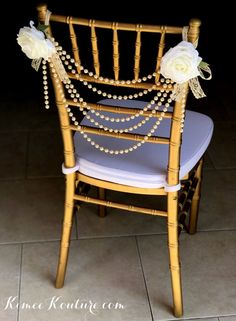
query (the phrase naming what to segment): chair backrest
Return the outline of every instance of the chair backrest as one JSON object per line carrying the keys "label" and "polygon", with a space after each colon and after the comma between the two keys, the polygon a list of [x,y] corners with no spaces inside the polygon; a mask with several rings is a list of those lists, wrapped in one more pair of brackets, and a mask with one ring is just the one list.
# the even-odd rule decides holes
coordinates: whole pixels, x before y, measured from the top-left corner
{"label": "chair backrest", "polygon": [[[146,142],[150,143],[169,144],[169,161],[167,173],[167,184],[172,185],[179,184],[180,151],[186,102],[188,91],[188,84],[183,85],[185,92],[180,101],[173,101],[173,109],[168,107],[172,104],[171,94],[174,87],[173,81],[164,78],[160,73],[160,66],[163,55],[170,47],[177,44],[182,40],[183,26],[179,27],[108,22],[83,19],[53,14],[49,15],[45,4],[37,7],[38,8],[39,23],[44,24],[50,24],[48,31],[49,36],[55,36],[56,41],[60,41],[59,46],[56,42],[58,54],[66,67],[69,80],[62,74],[61,78],[65,77],[64,82],[60,80],[54,70],[54,65],[49,63],[55,93],[56,103],[58,108],[64,144],[65,167],[75,167],[75,159],[73,141],[73,132],[78,131],[94,146],[104,152],[111,154],[131,152]],[[103,113],[109,112],[116,113],[119,120],[115,119],[106,119],[112,122],[122,122],[126,119],[133,119],[143,117],[143,123],[154,117],[158,119],[150,131],[144,135],[131,133],[134,129],[142,125],[142,123],[126,130],[114,130],[107,128],[92,119],[92,126],[82,126],[75,116],[76,112],[73,110],[78,110],[91,121],[91,115],[95,115],[101,119],[105,117]],[[134,146],[127,150],[105,150],[89,138],[88,134],[110,136],[122,139],[129,139],[135,141]],[[102,98],[108,98],[120,100],[126,100],[153,96],[141,111],[139,108],[124,108],[98,103],[93,99],[95,94]],[[163,118],[171,118],[170,136],[165,138],[152,135]],[[193,43],[198,40],[200,20],[191,20],[188,27],[187,40]],[[83,97],[85,89],[89,89],[92,102],[86,101]],[[76,90],[75,81],[85,87],[80,90]],[[114,93],[109,93],[105,88],[109,88],[114,86]],[[93,69],[89,71],[89,62]],[[72,55],[67,52],[71,49]]]}

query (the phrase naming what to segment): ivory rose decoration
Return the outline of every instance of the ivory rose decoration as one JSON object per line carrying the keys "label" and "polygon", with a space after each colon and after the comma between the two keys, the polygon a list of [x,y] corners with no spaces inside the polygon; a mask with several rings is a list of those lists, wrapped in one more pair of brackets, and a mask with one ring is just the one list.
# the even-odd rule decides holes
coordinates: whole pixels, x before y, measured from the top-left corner
{"label": "ivory rose decoration", "polygon": [[48,39],[45,39],[45,37],[44,33],[38,30],[34,27],[34,22],[30,20],[30,27],[24,27],[19,30],[19,34],[17,36],[17,41],[21,48],[28,58],[33,59],[38,59],[42,58],[46,60],[51,57],[55,52],[56,54],[56,49],[52,42]]}
{"label": "ivory rose decoration", "polygon": [[200,75],[199,69],[199,65],[202,60],[198,52],[195,48],[192,43],[186,41],[182,41],[177,45],[166,52],[161,61],[160,69],[160,73],[166,78],[170,79],[178,84],[181,84],[190,80],[191,79],[196,77]]}

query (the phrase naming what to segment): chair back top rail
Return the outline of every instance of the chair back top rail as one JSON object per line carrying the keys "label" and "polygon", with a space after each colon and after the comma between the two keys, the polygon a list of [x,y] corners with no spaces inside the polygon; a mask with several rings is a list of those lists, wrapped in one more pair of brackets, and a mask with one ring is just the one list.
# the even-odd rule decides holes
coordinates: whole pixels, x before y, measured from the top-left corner
{"label": "chair back top rail", "polygon": [[155,33],[161,33],[164,28],[166,33],[177,34],[181,34],[182,32],[182,27],[168,26],[163,26],[144,24],[121,23],[115,22],[117,23],[106,21],[78,18],[74,17],[52,14],[50,18],[50,22],[51,21],[70,24],[70,22],[74,24],[74,25],[78,25],[90,27],[92,25],[97,28],[109,29],[113,29],[127,31],[133,31],[138,32],[136,31]]}

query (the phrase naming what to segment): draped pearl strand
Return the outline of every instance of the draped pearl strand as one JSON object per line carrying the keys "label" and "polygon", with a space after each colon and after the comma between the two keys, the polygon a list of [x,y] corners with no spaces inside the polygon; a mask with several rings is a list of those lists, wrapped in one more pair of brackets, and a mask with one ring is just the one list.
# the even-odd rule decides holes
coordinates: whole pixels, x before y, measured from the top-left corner
{"label": "draped pearl strand", "polygon": [[[61,97],[69,116],[83,138],[92,146],[101,151],[112,155],[125,154],[135,150],[143,145],[155,132],[159,126],[172,100],[171,95],[168,95],[173,86],[173,81],[163,78],[152,87],[147,90],[141,91],[132,95],[117,96],[97,89],[96,87],[83,80],[82,76],[69,64],[72,63],[78,68],[78,64],[66,52],[54,42],[56,46],[62,62],[66,65],[81,83],[86,86],[94,92],[105,97],[122,100],[128,100],[140,97],[150,92],[158,86],[163,85],[160,90],[146,106],[138,111],[136,114],[126,117],[111,117],[106,114],[105,115],[88,105],[74,87],[70,79],[69,79],[64,82],[65,88],[72,99],[86,118],[97,127],[106,131],[117,133],[130,132],[144,125],[150,118],[155,117],[157,112],[161,106],[164,106],[157,120],[142,140],[124,149],[118,149],[116,150],[107,148],[97,143],[82,130],[82,128],[70,108],[61,86],[61,82],[54,67],[52,62],[48,59],[51,69],[52,75],[55,79]],[[153,108],[151,113],[139,122],[127,128],[121,129],[105,126],[93,118],[90,114],[95,114],[95,116],[106,121],[113,122],[128,122],[142,115],[151,108]],[[100,77],[89,71],[82,66],[80,66],[80,70],[82,70],[91,77],[105,82],[109,84],[133,84],[143,82],[156,76],[156,72],[145,77],[140,78],[137,80],[117,80]],[[48,109],[49,107],[48,84],[47,79],[47,63],[44,59],[42,65],[44,92],[45,108]],[[183,132],[185,111],[185,102],[186,92],[183,92],[182,101],[181,133]]]}
{"label": "draped pearl strand", "polygon": [[166,82],[163,86],[164,89],[172,89],[173,82],[170,80],[162,78],[160,82],[158,82],[149,89],[145,89],[134,94],[124,95],[115,95],[101,90],[91,84],[87,81],[83,79],[83,76],[81,76],[81,73],[77,73],[70,63],[74,63],[75,67],[79,67],[81,71],[97,80],[103,81],[104,83],[116,85],[133,84],[144,82],[155,77],[156,77],[157,73],[150,74],[141,78],[130,80],[117,80],[101,77],[103,76],[98,76],[91,71],[85,68],[81,65],[80,67],[71,56],[66,53],[66,51],[61,49],[61,47],[57,47],[59,55],[61,56],[61,59],[65,65],[72,74],[75,74],[76,78],[86,86],[92,91],[97,93],[97,94],[110,99],[117,99],[121,100],[134,99],[146,95],[151,92],[163,83]]}
{"label": "draped pearl strand", "polygon": [[117,80],[101,77],[103,76],[98,76],[91,71],[90,71],[82,65],[80,65],[76,63],[74,58],[70,58],[72,57],[56,42],[54,38],[49,37],[49,38],[54,44],[61,59],[67,67],[74,74],[76,74],[76,72],[70,64],[71,63],[75,65],[75,67],[79,67],[80,71],[84,71],[84,74],[88,74],[91,77],[93,77],[98,80],[103,81],[106,83],[119,85],[122,84],[133,84],[145,82],[148,80],[153,79],[151,78],[156,77],[157,73],[155,72],[146,76],[144,76],[141,78],[129,80]]}
{"label": "draped pearl strand", "polygon": [[[129,100],[140,97],[152,91],[155,87],[155,85],[151,88],[132,95],[123,95],[125,96],[117,95],[112,95],[98,89],[82,79],[81,75],[74,70],[71,65],[68,65],[69,58],[72,64],[73,63],[77,66],[74,59],[69,56],[63,49],[63,52],[59,46],[61,58],[65,63],[67,62],[68,69],[72,69],[72,72],[77,76],[75,77],[79,80],[90,89],[98,94],[111,99],[125,100]],[[91,110],[96,116],[107,121],[116,122],[127,122],[132,120],[141,115],[151,107],[155,102],[152,103],[145,107],[135,114],[131,116],[119,118],[120,117],[112,118],[108,117],[110,116],[105,116],[98,111]],[[140,78],[137,80],[118,81],[111,79],[96,76],[94,73],[89,71],[82,66],[80,66],[80,70],[84,70],[84,73],[88,74],[96,79],[103,80],[107,83],[114,84],[135,83],[143,81],[147,81],[147,79],[151,79],[152,77],[156,76],[156,73]],[[158,87],[162,83],[164,89],[161,89],[154,98],[153,100],[158,100],[157,96],[160,97],[163,95],[166,98],[167,94],[163,94],[164,90],[168,93],[170,88],[172,88],[171,81],[169,80],[165,80],[163,77],[157,84]],[[66,84],[66,88],[68,89],[68,93],[70,93],[72,98],[74,102],[77,102],[79,96],[74,88],[73,84],[69,83],[71,84]],[[165,99],[163,97],[159,99],[163,102]],[[173,102],[169,98],[168,103]],[[87,109],[91,109],[87,106],[86,107]],[[163,104],[159,104],[160,107]],[[83,101],[80,99],[81,103]]]}
{"label": "draped pearl strand", "polygon": [[[95,110],[90,107],[77,92],[70,80],[69,81],[70,83],[65,86],[69,93],[73,99],[74,102],[78,102],[77,101],[79,97],[79,103],[77,103],[77,106],[80,107],[80,111],[82,111],[83,115],[92,123],[93,123],[101,129],[103,129],[106,131],[118,133],[128,132],[132,131],[137,128],[143,126],[150,118],[155,116],[157,111],[158,111],[160,106],[163,106],[162,100],[163,102],[165,98],[161,98],[161,101],[159,101],[150,114],[144,119],[138,123],[128,128],[122,129],[116,129],[107,127],[97,121],[89,115],[87,110],[86,109],[97,116],[100,116],[101,119],[105,119],[106,121],[117,122],[117,118],[111,118],[102,114],[102,115]],[[159,97],[156,95],[151,102],[146,105],[141,111],[143,111],[139,114],[142,115],[144,110],[147,110],[153,106],[158,99]],[[165,103],[163,110],[161,113],[161,117],[163,117],[173,99],[169,98],[167,103]],[[67,111],[71,114],[69,114],[72,118],[73,116],[71,110],[68,106]],[[168,97],[166,93],[163,93],[164,97]],[[131,116],[130,119],[133,119],[136,118]],[[77,98],[73,98],[75,95]],[[119,123],[119,118],[118,121]]]}
{"label": "draped pearl strand", "polygon": [[48,109],[50,108],[49,102],[49,98],[48,93],[49,95],[48,89],[47,72],[47,61],[45,60],[43,60],[42,63],[43,82],[44,90],[44,98],[45,108]]}
{"label": "draped pearl strand", "polygon": [[[93,114],[98,117],[107,121],[116,122],[120,122],[119,118],[110,117],[106,115],[100,113],[90,107],[83,99],[74,87],[74,85],[70,83],[65,86],[68,91],[74,102],[77,102],[79,97],[79,102],[77,105],[80,109],[85,117],[92,123],[93,123],[101,129],[112,132],[120,133],[133,131],[135,129],[144,125],[150,118],[155,116],[157,111],[158,111],[160,106],[163,106],[164,97],[168,97],[166,93],[163,93],[163,96],[157,104],[158,105],[154,105],[159,98],[159,95],[157,95],[140,111],[139,115],[142,115],[144,111],[146,111],[153,106],[155,107],[150,114],[141,121],[130,127],[125,129],[121,129],[109,128],[100,123],[88,114],[88,111],[86,109],[90,111]],[[161,116],[163,116],[172,101],[170,97],[165,104]],[[135,119],[132,115],[128,120]],[[71,110],[68,106],[67,110],[71,113]],[[124,122],[125,119],[120,119]],[[76,98],[73,97],[76,96]]]}
{"label": "draped pearl strand", "polygon": [[[167,109],[166,107],[164,112],[164,109],[162,113],[162,114],[154,124],[149,131],[143,138],[140,142],[136,143],[129,147],[124,149],[118,149],[116,150],[107,148],[97,143],[82,130],[82,126],[79,125],[79,123],[74,115],[71,111],[68,104],[62,89],[59,90],[61,97],[69,116],[74,124],[77,128],[79,132],[85,140],[97,149],[98,149],[103,152],[107,153],[111,155],[126,154],[133,151],[142,146],[142,145],[148,141],[148,138],[152,136],[155,132],[160,124]],[[56,72],[53,68],[53,66],[49,66],[52,67],[52,74],[55,79],[56,83],[58,83],[58,88],[60,88],[59,80]],[[50,60],[49,58],[49,63],[51,64]],[[68,81],[69,83],[72,81],[68,80]]]}

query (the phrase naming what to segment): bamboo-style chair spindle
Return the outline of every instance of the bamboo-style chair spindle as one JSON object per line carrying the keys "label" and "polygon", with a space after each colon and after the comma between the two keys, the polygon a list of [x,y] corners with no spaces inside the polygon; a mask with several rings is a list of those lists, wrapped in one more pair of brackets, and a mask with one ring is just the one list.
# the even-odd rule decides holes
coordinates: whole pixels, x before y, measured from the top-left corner
{"label": "bamboo-style chair spindle", "polygon": [[156,82],[158,82],[160,77],[159,69],[160,69],[161,60],[162,58],[165,45],[165,35],[166,31],[165,27],[163,27],[158,48],[158,52],[156,66]]}
{"label": "bamboo-style chair spindle", "polygon": [[140,56],[141,50],[141,30],[142,26],[141,25],[137,25],[137,32],[135,46],[134,66],[134,79],[138,81],[140,69],[140,64],[141,54]]}
{"label": "bamboo-style chair spindle", "polygon": [[68,21],[69,27],[70,37],[72,45],[72,49],[74,58],[77,65],[77,71],[80,75],[81,62],[79,52],[79,48],[76,34],[74,28],[73,24],[72,17],[68,17]]}
{"label": "bamboo-style chair spindle", "polygon": [[117,28],[117,24],[115,23],[114,22],[112,27],[113,31],[113,64],[114,76],[115,80],[118,80],[119,78],[119,72],[120,68],[119,63],[119,44]]}
{"label": "bamboo-style chair spindle", "polygon": [[96,74],[96,76],[100,76],[100,71],[99,54],[97,42],[97,38],[95,28],[95,22],[94,20],[90,20],[91,34],[92,51],[93,57],[94,67]]}

